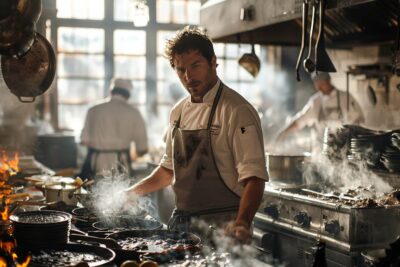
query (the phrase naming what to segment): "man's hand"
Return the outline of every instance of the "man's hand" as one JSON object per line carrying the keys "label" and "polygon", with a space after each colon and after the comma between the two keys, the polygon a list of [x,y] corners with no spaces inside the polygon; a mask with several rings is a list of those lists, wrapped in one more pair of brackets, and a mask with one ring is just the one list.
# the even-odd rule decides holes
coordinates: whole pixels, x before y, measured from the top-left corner
{"label": "man's hand", "polygon": [[234,222],[232,221],[227,224],[224,230],[225,235],[229,236],[233,238],[239,242],[243,244],[249,244],[251,241],[251,237],[252,239],[250,228],[246,223]]}

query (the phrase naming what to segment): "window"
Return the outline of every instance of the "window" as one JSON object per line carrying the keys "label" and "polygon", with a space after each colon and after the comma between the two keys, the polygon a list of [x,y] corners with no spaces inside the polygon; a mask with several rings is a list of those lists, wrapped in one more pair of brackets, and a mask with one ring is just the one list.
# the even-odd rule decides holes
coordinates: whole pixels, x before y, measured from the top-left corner
{"label": "window", "polygon": [[[133,0],[57,0],[58,17],[57,26],[57,42],[58,62],[57,71],[59,127],[75,130],[75,136],[78,137],[82,128],[87,110],[108,95],[109,80],[114,77],[131,79],[134,87],[131,93],[130,103],[139,108],[147,122],[150,144],[155,147],[162,145],[162,134],[168,122],[169,110],[181,98],[188,95],[168,61],[163,55],[165,41],[185,25],[195,25],[199,24],[201,0],[146,0],[152,16],[147,26],[135,27],[133,23]],[[256,101],[258,87],[251,76],[237,64],[237,60],[242,54],[251,52],[251,45],[216,44],[215,48],[218,59],[218,73],[225,83],[241,93],[250,101]],[[256,52],[259,56],[260,48],[256,45]]]}
{"label": "window", "polygon": [[[237,91],[243,96],[250,102],[254,105],[258,106],[258,92],[260,89],[258,83],[256,83],[254,78],[243,68],[238,64],[238,61],[241,56],[246,53],[251,53],[251,45],[247,44],[228,44],[216,43],[214,47],[217,58],[217,72],[219,76],[224,82],[228,86]],[[255,45],[255,54],[260,55],[261,49],[259,45]]]}
{"label": "window", "polygon": [[104,19],[104,0],[57,0],[57,17],[62,18],[84,19],[95,20],[100,20]]}
{"label": "window", "polygon": [[200,18],[200,10],[201,4],[200,0],[157,0],[157,22],[160,23],[190,24],[195,25],[199,24]]}
{"label": "window", "polygon": [[133,30],[114,30],[114,77],[131,79],[133,83],[134,88],[131,93],[130,102],[137,104],[146,104],[146,85],[145,81],[146,75],[146,35],[145,31]]}
{"label": "window", "polygon": [[103,97],[104,79],[105,75],[104,62],[104,29],[77,28],[67,27],[59,27],[57,39],[58,41],[58,63],[57,72],[58,76],[59,114],[61,114],[59,123],[61,128],[69,128],[79,132],[82,124],[84,117],[78,114],[85,114],[91,102],[99,100]]}

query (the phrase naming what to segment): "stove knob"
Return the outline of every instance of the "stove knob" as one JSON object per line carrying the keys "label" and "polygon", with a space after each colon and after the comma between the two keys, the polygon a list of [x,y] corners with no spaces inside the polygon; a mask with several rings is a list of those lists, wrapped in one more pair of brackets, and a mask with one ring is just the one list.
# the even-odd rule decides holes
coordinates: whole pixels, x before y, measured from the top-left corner
{"label": "stove knob", "polygon": [[264,208],[264,212],[268,215],[274,219],[277,219],[279,216],[279,211],[277,205],[271,204],[269,205]]}
{"label": "stove knob", "polygon": [[332,220],[330,221],[325,223],[325,231],[332,235],[336,235],[340,233],[341,229],[340,225],[338,220]]}
{"label": "stove knob", "polygon": [[294,216],[294,219],[300,226],[305,227],[310,227],[311,217],[305,212],[299,212],[298,214]]}

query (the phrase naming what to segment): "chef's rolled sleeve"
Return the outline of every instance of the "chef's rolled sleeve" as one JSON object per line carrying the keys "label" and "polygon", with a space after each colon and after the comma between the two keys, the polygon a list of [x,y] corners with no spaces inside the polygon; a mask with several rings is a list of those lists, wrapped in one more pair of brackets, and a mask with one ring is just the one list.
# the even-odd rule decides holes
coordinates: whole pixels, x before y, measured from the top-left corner
{"label": "chef's rolled sleeve", "polygon": [[160,165],[168,169],[172,170],[173,168],[172,148],[172,129],[171,125],[167,128],[165,139],[166,147],[165,152],[163,156],[160,161]]}
{"label": "chef's rolled sleeve", "polygon": [[255,112],[253,112],[251,106],[247,105],[242,105],[236,109],[232,117],[232,122],[231,126],[233,135],[232,150],[234,157],[236,169],[238,173],[238,181],[242,181],[247,178],[254,176],[268,181],[268,175],[266,169],[266,165],[263,142],[262,130],[261,130],[259,118]]}

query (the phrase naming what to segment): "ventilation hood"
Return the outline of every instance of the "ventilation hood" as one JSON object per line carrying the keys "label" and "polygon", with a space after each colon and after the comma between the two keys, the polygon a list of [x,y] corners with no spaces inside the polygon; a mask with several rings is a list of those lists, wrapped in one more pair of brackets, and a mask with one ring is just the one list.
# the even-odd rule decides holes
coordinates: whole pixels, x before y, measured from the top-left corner
{"label": "ventilation hood", "polygon": [[[217,42],[244,43],[254,43],[270,45],[299,46],[301,41],[302,17],[302,8],[303,0],[209,0],[202,5],[200,16],[200,25],[206,29],[212,39]],[[324,29],[327,47],[336,48],[348,48],[356,46],[393,43],[396,39],[397,25],[398,0],[327,0]]]}

